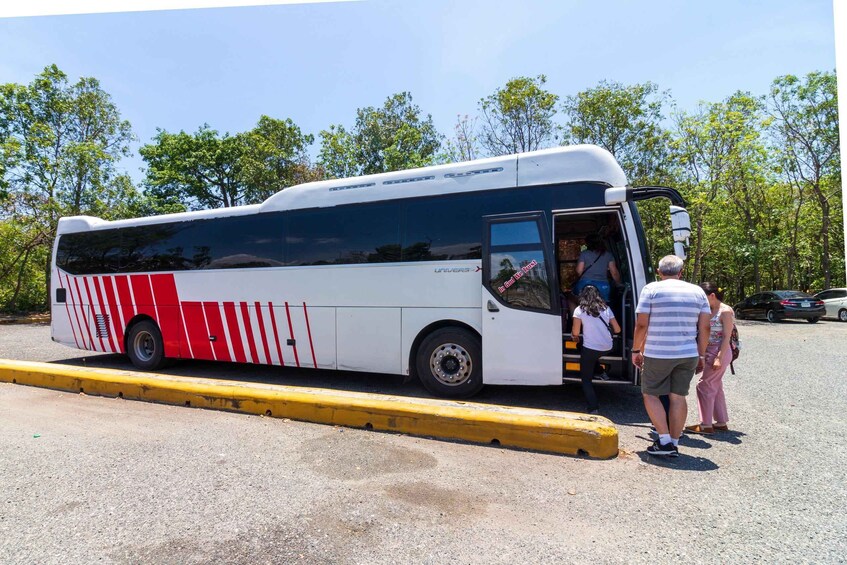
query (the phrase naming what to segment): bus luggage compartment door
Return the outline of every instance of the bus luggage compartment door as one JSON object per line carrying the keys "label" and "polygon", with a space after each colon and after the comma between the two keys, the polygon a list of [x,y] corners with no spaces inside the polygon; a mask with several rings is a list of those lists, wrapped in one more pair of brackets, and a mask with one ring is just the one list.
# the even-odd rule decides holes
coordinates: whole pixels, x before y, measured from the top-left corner
{"label": "bus luggage compartment door", "polygon": [[525,213],[484,217],[482,301],[483,381],[487,384],[551,385],[562,383],[562,349],[560,307],[553,269],[553,259],[546,219],[541,212]]}

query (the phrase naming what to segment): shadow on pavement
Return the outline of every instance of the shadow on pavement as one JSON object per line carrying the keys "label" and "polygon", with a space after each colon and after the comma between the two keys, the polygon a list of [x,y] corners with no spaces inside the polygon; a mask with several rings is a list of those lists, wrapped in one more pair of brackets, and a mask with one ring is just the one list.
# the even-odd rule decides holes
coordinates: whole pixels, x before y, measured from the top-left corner
{"label": "shadow on pavement", "polygon": [[645,463],[660,467],[677,470],[696,471],[700,472],[713,471],[719,469],[718,465],[708,459],[687,454],[683,446],[678,457],[654,456],[647,453],[646,449],[637,453],[640,459]]}
{"label": "shadow on pavement", "polygon": [[[414,398],[434,398],[416,379],[405,384],[402,376],[394,375],[320,369],[312,369],[203,361],[178,361],[173,365],[158,372],[169,375],[293,386],[323,388],[332,390],[374,393]],[[522,386],[487,386],[471,400],[477,403],[584,413],[587,409],[579,383],[566,383],[561,386],[528,387]],[[631,386],[602,384],[595,387],[600,407],[600,414],[619,425],[649,425],[639,389]],[[114,354],[100,354],[91,356],[69,358],[53,362],[69,365],[124,370],[136,370],[126,356]]]}
{"label": "shadow on pavement", "polygon": [[720,442],[727,443],[735,445],[739,445],[744,442],[742,442],[741,438],[747,435],[742,432],[734,430],[729,430],[731,431],[718,432],[714,435],[709,437],[709,439],[716,442]]}

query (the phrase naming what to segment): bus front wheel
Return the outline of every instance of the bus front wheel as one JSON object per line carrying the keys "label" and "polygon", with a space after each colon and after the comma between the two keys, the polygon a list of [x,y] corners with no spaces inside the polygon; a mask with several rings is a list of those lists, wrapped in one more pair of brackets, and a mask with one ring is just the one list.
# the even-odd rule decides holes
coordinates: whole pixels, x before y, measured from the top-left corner
{"label": "bus front wheel", "polygon": [[457,328],[442,328],[435,331],[425,338],[419,347],[416,358],[416,371],[423,385],[434,395],[449,398],[466,398],[478,393],[482,387],[481,345],[479,337],[465,329]]}
{"label": "bus front wheel", "polygon": [[142,320],[132,326],[127,337],[127,354],[134,365],[138,368],[144,370],[156,370],[165,366],[164,347],[160,330],[152,320]]}

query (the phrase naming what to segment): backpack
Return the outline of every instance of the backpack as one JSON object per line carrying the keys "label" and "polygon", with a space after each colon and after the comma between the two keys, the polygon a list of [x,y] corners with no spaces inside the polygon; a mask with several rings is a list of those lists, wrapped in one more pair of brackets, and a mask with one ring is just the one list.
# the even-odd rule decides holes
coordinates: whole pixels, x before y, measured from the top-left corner
{"label": "backpack", "polygon": [[737,327],[734,323],[733,328],[730,337],[730,348],[732,355],[732,359],[730,363],[730,368],[733,375],[735,374],[733,363],[739,356],[741,348],[741,344]]}

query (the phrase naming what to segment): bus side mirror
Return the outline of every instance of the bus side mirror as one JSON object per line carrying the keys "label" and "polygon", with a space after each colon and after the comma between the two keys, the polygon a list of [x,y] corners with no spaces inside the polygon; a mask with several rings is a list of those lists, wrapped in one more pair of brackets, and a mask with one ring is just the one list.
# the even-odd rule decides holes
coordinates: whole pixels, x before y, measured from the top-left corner
{"label": "bus side mirror", "polygon": [[670,210],[674,243],[674,254],[682,259],[686,259],[686,249],[688,245],[691,232],[691,227],[690,216],[686,209],[679,206],[671,205]]}

